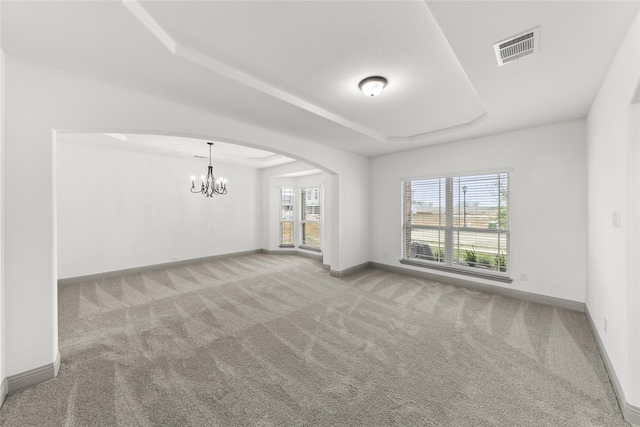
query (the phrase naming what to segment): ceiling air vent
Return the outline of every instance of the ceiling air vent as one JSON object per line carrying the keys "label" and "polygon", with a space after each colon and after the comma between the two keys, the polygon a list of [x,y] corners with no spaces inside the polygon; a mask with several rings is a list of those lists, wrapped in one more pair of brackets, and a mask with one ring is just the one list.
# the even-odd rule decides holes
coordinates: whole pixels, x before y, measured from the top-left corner
{"label": "ceiling air vent", "polygon": [[499,67],[501,66],[527,55],[537,52],[539,47],[539,26],[533,29],[494,44],[494,48]]}

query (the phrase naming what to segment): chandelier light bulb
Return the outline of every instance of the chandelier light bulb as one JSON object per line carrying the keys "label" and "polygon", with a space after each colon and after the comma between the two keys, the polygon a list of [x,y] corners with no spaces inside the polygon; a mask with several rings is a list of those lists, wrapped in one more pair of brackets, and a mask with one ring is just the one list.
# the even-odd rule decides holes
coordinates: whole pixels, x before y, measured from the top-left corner
{"label": "chandelier light bulb", "polygon": [[359,84],[359,88],[365,95],[370,96],[375,96],[379,95],[386,86],[388,82],[386,78],[378,76],[372,76],[362,80]]}

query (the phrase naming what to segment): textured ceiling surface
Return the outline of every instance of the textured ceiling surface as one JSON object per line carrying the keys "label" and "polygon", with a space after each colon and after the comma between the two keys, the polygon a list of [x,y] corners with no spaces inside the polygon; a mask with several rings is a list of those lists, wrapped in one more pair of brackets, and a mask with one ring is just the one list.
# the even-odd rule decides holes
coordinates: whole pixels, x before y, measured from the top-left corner
{"label": "textured ceiling surface", "polygon": [[[585,117],[625,33],[638,10],[639,2],[631,1],[498,1],[460,2],[456,1],[250,2],[215,1],[25,2],[2,1],[2,45],[6,53],[93,77],[267,128],[367,156],[373,156],[565,120]],[[541,28],[539,52],[498,68],[492,44],[537,26]],[[387,89],[378,97],[365,97],[356,87],[361,78],[379,74],[390,80]],[[140,150],[153,149],[141,143]]]}

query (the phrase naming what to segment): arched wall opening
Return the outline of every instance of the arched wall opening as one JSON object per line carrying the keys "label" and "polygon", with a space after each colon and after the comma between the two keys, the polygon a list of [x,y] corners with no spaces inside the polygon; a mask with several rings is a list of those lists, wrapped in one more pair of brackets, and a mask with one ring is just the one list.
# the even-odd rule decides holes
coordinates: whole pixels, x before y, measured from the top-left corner
{"label": "arched wall opening", "polygon": [[331,172],[331,217],[334,222],[331,232],[331,270],[334,275],[344,274],[369,261],[369,158],[218,115],[161,98],[7,55],[5,59],[4,182],[4,232],[1,240],[4,245],[5,337],[5,371],[10,391],[54,377],[59,365],[58,342],[56,176],[56,131],[80,130],[87,132],[134,132],[210,138],[240,142],[276,153],[283,153]]}
{"label": "arched wall opening", "polygon": [[[331,265],[331,172],[286,156],[249,148],[241,144],[219,141],[214,138],[198,139],[165,135],[120,133],[56,133],[57,279],[67,283],[88,276],[98,277],[131,270],[199,259],[259,251],[301,253],[321,259],[325,267]],[[278,209],[278,188],[273,185],[275,181],[297,187],[298,183],[321,188],[323,213],[321,220],[322,237],[320,253],[309,252],[296,246],[286,251],[279,247],[277,229],[280,224]],[[190,192],[190,177],[195,176],[198,183],[208,164],[205,141],[214,141],[213,169],[216,176],[228,179],[228,194],[209,198]]]}

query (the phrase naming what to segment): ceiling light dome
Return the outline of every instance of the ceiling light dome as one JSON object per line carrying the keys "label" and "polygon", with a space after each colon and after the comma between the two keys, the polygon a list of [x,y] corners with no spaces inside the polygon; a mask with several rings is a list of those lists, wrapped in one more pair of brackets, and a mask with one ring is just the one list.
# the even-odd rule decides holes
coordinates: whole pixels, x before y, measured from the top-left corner
{"label": "ceiling light dome", "polygon": [[370,96],[374,96],[379,95],[387,84],[387,79],[383,77],[377,76],[372,76],[364,79],[359,83],[359,88],[365,95]]}

